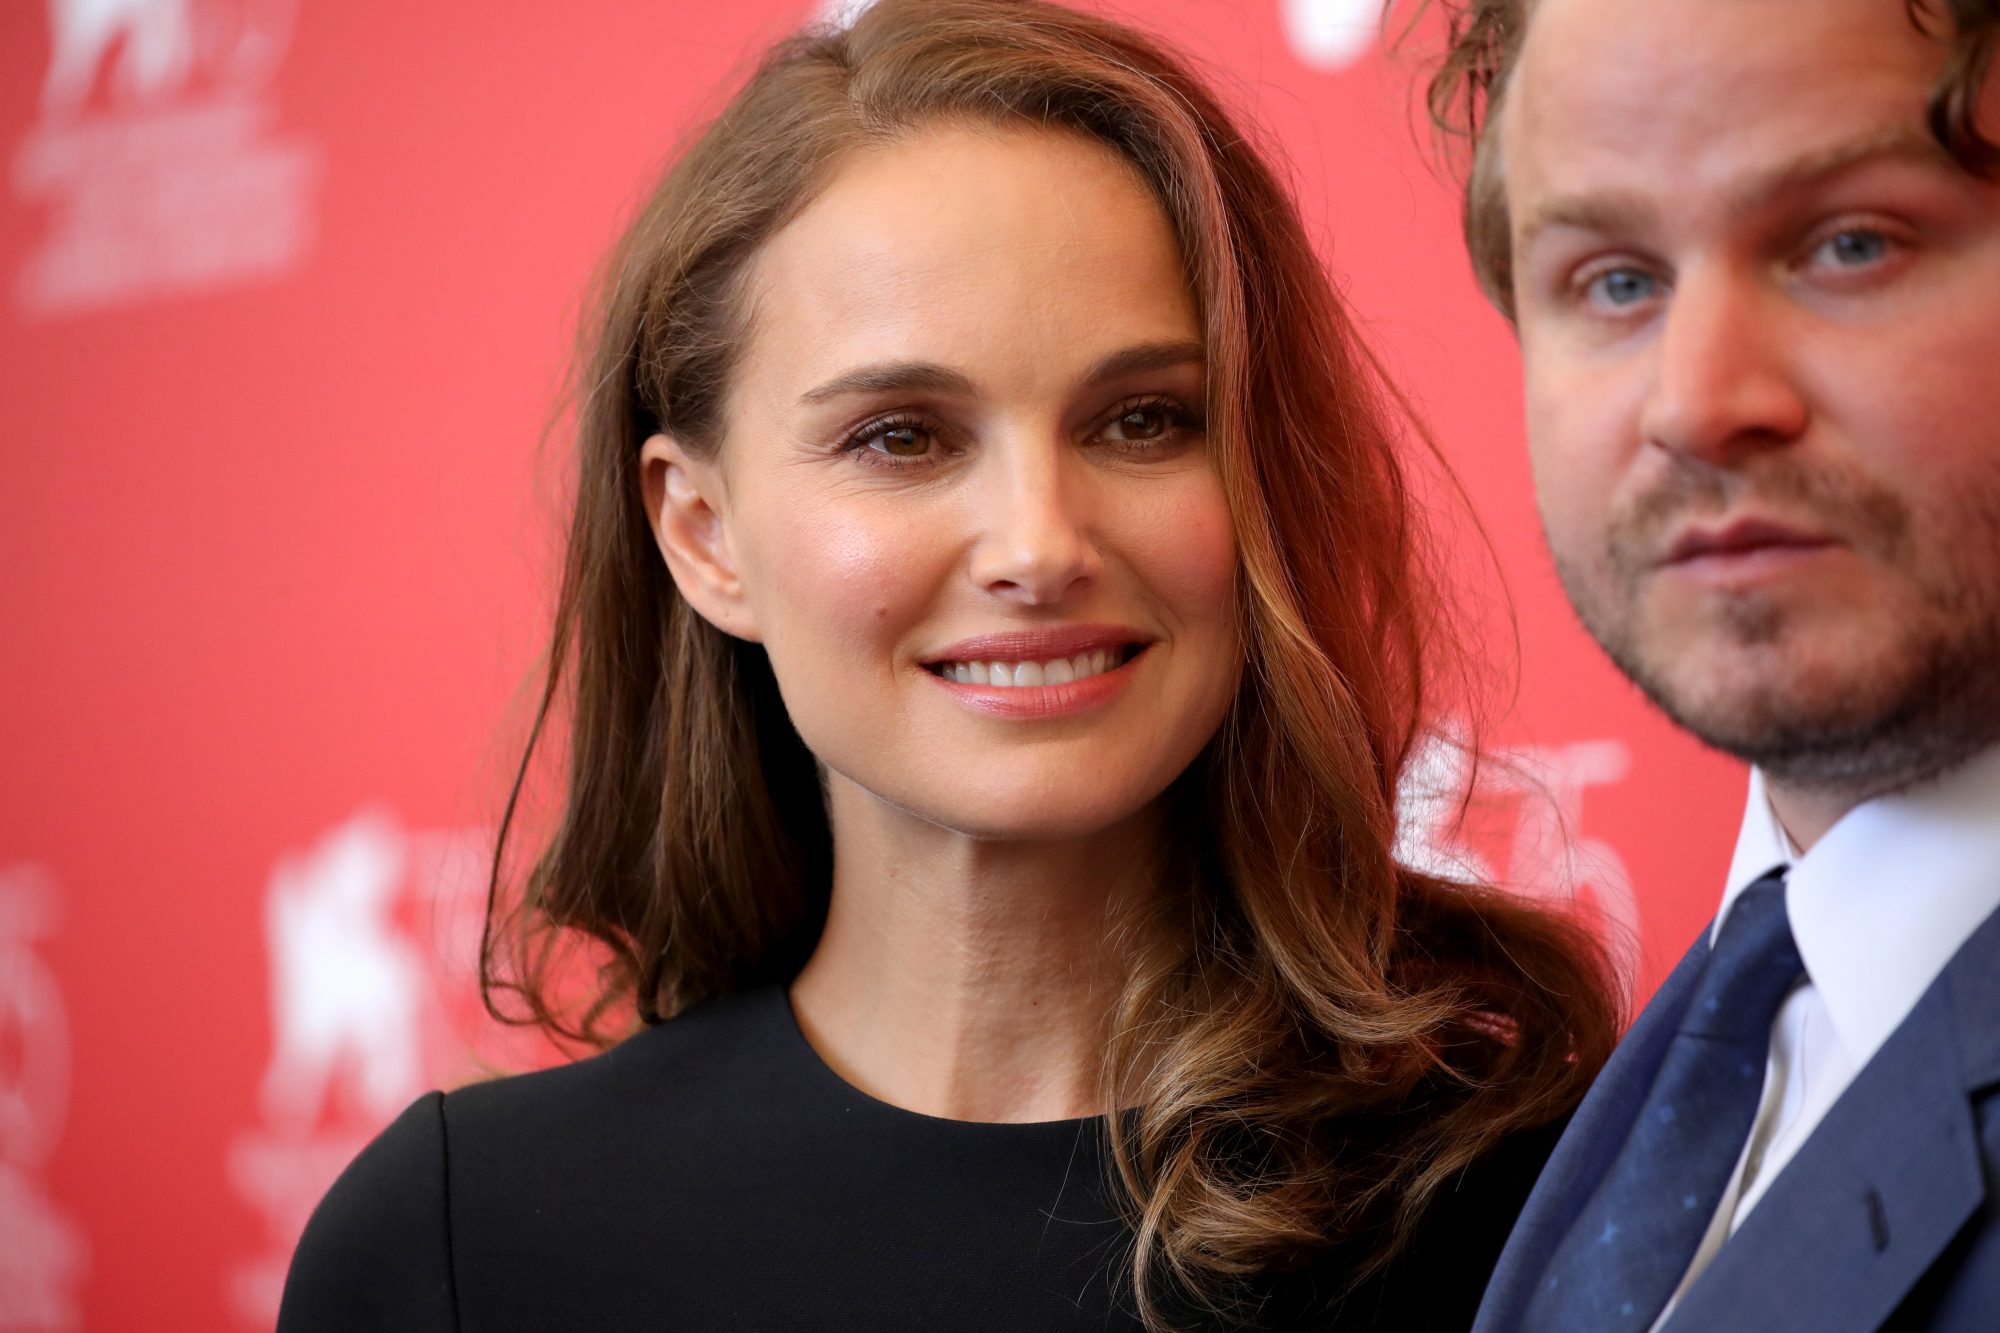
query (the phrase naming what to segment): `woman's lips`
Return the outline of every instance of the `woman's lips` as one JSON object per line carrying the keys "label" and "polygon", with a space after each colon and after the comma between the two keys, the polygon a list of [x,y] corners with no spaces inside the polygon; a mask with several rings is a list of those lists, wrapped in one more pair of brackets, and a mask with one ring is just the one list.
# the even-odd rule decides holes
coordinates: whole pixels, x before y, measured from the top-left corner
{"label": "woman's lips", "polygon": [[950,644],[924,656],[923,665],[933,668],[942,663],[982,661],[1043,662],[1099,651],[1115,652],[1146,644],[1150,637],[1129,627],[1106,624],[1073,624],[1011,630],[973,636]]}
{"label": "woman's lips", "polygon": [[1097,649],[1043,661],[990,659],[958,660],[931,664],[930,670],[948,679],[961,683],[1006,688],[1020,688],[1061,685],[1094,677],[1123,664],[1129,654],[1124,650]]}
{"label": "woman's lips", "polygon": [[1040,659],[971,658],[927,664],[927,674],[961,704],[991,716],[1015,719],[1055,718],[1078,714],[1107,704],[1129,685],[1147,648],[1136,644],[1119,649],[1099,648],[1064,657]]}

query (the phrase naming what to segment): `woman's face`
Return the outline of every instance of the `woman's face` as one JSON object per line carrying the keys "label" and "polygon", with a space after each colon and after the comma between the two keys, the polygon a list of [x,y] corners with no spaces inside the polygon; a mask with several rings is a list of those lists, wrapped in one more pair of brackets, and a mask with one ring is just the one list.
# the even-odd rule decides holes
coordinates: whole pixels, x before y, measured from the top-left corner
{"label": "woman's face", "polygon": [[764,643],[794,726],[828,771],[838,810],[854,797],[884,803],[935,825],[984,838],[1068,837],[1110,827],[1151,803],[1213,736],[1235,691],[1242,657],[1234,614],[1236,549],[1224,495],[1204,440],[1205,379],[1200,323],[1169,222],[1133,169],[1101,144],[1049,130],[954,127],[927,131],[851,159],[812,204],[767,243],[748,272],[749,333],[730,388],[720,449],[700,460],[659,436],[645,448],[646,490],[669,566],[694,607],[726,631]]}

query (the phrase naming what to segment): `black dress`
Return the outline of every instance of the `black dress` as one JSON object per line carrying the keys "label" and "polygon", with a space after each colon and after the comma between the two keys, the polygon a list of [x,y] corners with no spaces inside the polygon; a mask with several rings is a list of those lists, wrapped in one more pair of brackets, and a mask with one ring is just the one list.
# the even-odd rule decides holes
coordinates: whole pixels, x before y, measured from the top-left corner
{"label": "black dress", "polygon": [[[798,1028],[781,987],[713,1002],[575,1065],[422,1097],[354,1161],[317,1209],[293,1258],[278,1333],[510,1333],[696,1330],[987,1330],[1010,1333],[1137,1331],[1121,1269],[1131,1235],[1115,1209],[1098,1120],[996,1125],[937,1119],[893,1108],[853,1089],[821,1062]],[[1554,1137],[1554,1131],[1514,1139],[1442,1194],[1420,1239],[1381,1277],[1331,1305],[1339,1274],[1308,1269],[1275,1286],[1251,1328],[1445,1333],[1469,1327],[1487,1276]]]}

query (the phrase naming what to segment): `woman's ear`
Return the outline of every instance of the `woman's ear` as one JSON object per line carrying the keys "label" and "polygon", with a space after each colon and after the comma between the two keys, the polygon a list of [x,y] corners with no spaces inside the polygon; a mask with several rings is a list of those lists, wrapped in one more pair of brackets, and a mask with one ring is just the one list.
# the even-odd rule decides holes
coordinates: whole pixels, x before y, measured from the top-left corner
{"label": "woman's ear", "polygon": [[725,633],[754,642],[759,639],[754,616],[745,597],[730,545],[722,508],[721,477],[713,460],[696,459],[672,437],[656,433],[641,448],[642,493],[656,543],[682,596],[700,615]]}

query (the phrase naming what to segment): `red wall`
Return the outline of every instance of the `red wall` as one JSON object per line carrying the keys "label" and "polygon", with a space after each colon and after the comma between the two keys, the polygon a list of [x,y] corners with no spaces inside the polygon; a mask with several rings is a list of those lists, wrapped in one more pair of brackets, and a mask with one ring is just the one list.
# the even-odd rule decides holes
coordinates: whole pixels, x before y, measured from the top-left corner
{"label": "red wall", "polygon": [[[357,1145],[421,1088],[525,1056],[479,1025],[466,983],[482,849],[545,618],[562,441],[541,445],[585,276],[675,139],[761,43],[809,17],[810,0],[538,6],[302,0],[51,0],[0,8],[0,338],[7,467],[0,503],[0,1329],[263,1329],[302,1214]],[[1592,894],[1639,933],[1638,985],[1648,990],[1713,906],[1741,799],[1741,772],[1670,732],[1574,627],[1539,544],[1520,439],[1515,359],[1504,324],[1479,302],[1456,241],[1453,196],[1424,161],[1409,61],[1340,37],[1366,0],[1162,0],[1131,11],[1197,53],[1292,157],[1301,199],[1362,319],[1443,439],[1501,556],[1524,644],[1518,707],[1493,739],[1543,766],[1543,796],[1496,788],[1477,857],[1536,892]],[[1468,571],[1478,616],[1499,624],[1491,589]]]}

